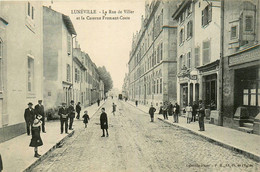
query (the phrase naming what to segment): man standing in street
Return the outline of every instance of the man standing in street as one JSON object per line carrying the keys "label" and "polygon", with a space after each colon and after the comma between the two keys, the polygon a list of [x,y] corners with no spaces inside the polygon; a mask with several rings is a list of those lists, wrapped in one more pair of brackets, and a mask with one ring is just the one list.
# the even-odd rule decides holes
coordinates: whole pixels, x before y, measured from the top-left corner
{"label": "man standing in street", "polygon": [[72,125],[73,127],[73,122],[75,117],[75,113],[74,102],[75,101],[71,100],[71,103],[69,107],[68,107],[69,121],[69,130],[73,130]]}
{"label": "man standing in street", "polygon": [[149,110],[149,113],[151,118],[151,122],[154,122],[154,112],[157,110],[153,107],[152,103],[151,106]]}
{"label": "man standing in street", "polygon": [[62,103],[62,107],[59,109],[58,114],[60,116],[61,128],[60,127],[61,131],[61,135],[63,133],[64,129],[64,123],[65,125],[65,131],[68,135],[68,113],[66,107],[66,103]]}
{"label": "man standing in street", "polygon": [[78,102],[78,104],[76,106],[77,117],[75,118],[80,119],[80,113],[81,109],[80,102]]}
{"label": "man standing in street", "polygon": [[116,111],[116,106],[118,106],[113,103],[112,106],[112,112],[114,116]]}
{"label": "man standing in street", "polygon": [[98,108],[100,105],[100,99],[97,100]]}
{"label": "man standing in street", "polygon": [[100,137],[105,137],[105,131],[103,130],[106,130],[107,138],[109,136],[108,131],[108,123],[107,114],[105,112],[105,108],[100,109],[102,110],[102,112],[100,116],[100,122],[101,128],[103,132],[103,135]]}
{"label": "man standing in street", "polygon": [[171,102],[169,102],[168,109],[168,116],[172,116],[173,112],[173,106]]}
{"label": "man standing in street", "polygon": [[197,101],[194,101],[192,107],[192,116],[191,123],[192,121],[195,122],[196,121],[196,117],[198,106],[196,102]]}
{"label": "man standing in street", "polygon": [[31,128],[34,120],[35,114],[35,112],[33,108],[32,107],[33,105],[30,101],[28,104],[28,108],[26,108],[24,113],[24,117],[26,124],[27,131],[27,135],[30,135]]}
{"label": "man standing in street", "polygon": [[198,116],[199,118],[198,117],[199,122],[199,126],[200,130],[198,131],[205,131],[204,122],[205,112],[205,108],[203,103],[202,100],[199,100]]}
{"label": "man standing in street", "polygon": [[46,133],[45,128],[45,121],[44,106],[42,104],[42,100],[38,100],[38,103],[35,107],[35,113],[36,115],[40,115],[41,116],[42,126],[42,132],[45,133]]}

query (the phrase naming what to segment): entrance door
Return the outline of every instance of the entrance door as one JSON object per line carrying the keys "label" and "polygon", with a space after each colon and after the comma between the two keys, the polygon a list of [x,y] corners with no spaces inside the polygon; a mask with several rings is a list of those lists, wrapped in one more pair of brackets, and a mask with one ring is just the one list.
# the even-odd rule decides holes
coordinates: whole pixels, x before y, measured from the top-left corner
{"label": "entrance door", "polygon": [[217,99],[217,75],[216,74],[212,75],[206,76],[205,85],[205,104],[207,109],[216,110],[217,106],[216,107]]}

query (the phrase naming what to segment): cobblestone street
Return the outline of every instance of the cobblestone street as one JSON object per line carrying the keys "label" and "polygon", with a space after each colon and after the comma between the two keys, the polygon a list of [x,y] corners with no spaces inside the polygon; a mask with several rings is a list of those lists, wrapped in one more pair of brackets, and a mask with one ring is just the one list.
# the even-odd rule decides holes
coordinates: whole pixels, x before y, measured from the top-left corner
{"label": "cobblestone street", "polygon": [[[237,153],[209,142],[204,139],[189,132],[157,120],[151,124],[149,115],[144,113],[125,102],[108,99],[104,106],[108,115],[109,129],[109,137],[101,138],[102,132],[99,123],[99,118],[100,112],[96,113],[92,118],[86,130],[82,122],[82,129],[76,130],[74,135],[66,141],[62,147],[57,149],[47,156],[48,157],[31,171],[88,171],[92,172],[99,171],[129,171],[133,172],[140,171],[227,171],[259,171],[260,167],[258,163]],[[117,105],[117,113],[113,117],[112,110],[112,101]],[[77,123],[79,126],[81,123]]]}

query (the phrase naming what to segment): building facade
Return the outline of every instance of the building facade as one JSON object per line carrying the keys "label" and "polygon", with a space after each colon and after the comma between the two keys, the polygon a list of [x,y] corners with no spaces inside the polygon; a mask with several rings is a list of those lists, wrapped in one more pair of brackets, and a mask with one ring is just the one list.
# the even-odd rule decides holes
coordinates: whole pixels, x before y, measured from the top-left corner
{"label": "building facade", "polygon": [[[223,11],[223,103],[223,126],[230,127],[235,129],[244,130],[258,134],[260,134],[259,126],[260,118],[259,112],[260,106],[260,58],[259,35],[260,25],[259,0],[254,0],[248,1],[244,0],[232,1],[224,0],[223,3],[224,6]],[[253,127],[257,126],[258,122],[258,129]]]}
{"label": "building facade", "polygon": [[43,96],[46,109],[55,107],[59,106],[63,101],[69,104],[73,97],[72,85],[73,87],[73,63],[72,52],[73,54],[72,42],[73,36],[76,36],[76,32],[71,21],[69,17],[65,15],[55,11],[53,9],[44,6],[43,9],[43,54],[44,62],[43,60],[44,72],[44,91]]}
{"label": "building facade", "polygon": [[129,75],[127,74],[125,74],[125,76],[122,88],[122,94],[123,98],[128,98],[129,96]]}
{"label": "building facade", "polygon": [[220,47],[220,33],[221,18],[220,20],[221,10],[221,5],[220,1],[208,1],[198,0],[194,1],[190,0],[184,0],[179,6],[178,10],[173,14],[173,18],[178,21],[178,61],[178,66],[177,95],[181,108],[185,108],[189,104],[196,102],[200,99],[204,101],[206,108],[206,118],[212,118],[212,122],[220,125],[219,115],[220,113],[220,100],[221,90],[218,90],[221,79],[219,75]]}
{"label": "building facade", "polygon": [[24,110],[29,102],[36,104],[38,100],[43,98],[43,84],[42,77],[37,77],[43,75],[43,54],[42,41],[43,37],[42,12],[42,3],[30,1],[28,2],[15,2],[1,1],[0,4],[0,142],[10,139],[26,132],[24,117]]}
{"label": "building facade", "polygon": [[129,65],[129,99],[134,100],[146,105],[152,103],[158,107],[162,101],[167,101],[175,102],[177,100],[176,93],[176,80],[177,68],[176,59],[177,51],[176,40],[177,30],[176,23],[171,19],[171,15],[176,8],[177,1],[157,1],[157,0],[145,5],[145,15],[142,19],[141,29],[137,33],[133,35],[132,48],[128,65]]}

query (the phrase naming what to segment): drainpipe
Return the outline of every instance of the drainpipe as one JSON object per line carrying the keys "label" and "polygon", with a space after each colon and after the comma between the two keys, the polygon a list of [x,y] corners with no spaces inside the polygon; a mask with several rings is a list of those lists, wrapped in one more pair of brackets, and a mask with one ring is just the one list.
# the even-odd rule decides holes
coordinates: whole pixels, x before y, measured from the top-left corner
{"label": "drainpipe", "polygon": [[220,74],[220,78],[221,78],[220,82],[221,88],[219,90],[220,94],[219,98],[220,96],[220,102],[219,100],[220,104],[220,123],[219,123],[222,127],[223,125],[223,88],[224,74],[223,76],[224,70],[224,49],[223,51],[224,43],[224,1],[226,0],[222,0],[221,3],[221,26],[220,43],[221,41],[220,48],[220,71],[219,69]]}

